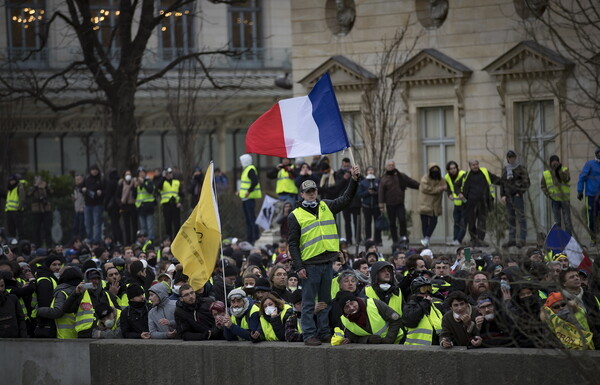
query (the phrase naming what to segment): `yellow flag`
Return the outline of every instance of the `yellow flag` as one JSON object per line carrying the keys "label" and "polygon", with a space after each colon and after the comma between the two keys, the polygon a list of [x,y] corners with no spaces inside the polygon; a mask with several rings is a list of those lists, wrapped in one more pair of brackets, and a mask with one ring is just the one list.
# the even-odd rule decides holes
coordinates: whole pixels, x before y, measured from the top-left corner
{"label": "yellow flag", "polygon": [[192,213],[179,230],[171,246],[172,254],[183,264],[183,271],[189,278],[189,284],[196,290],[201,289],[210,278],[217,260],[221,239],[221,229],[217,201],[214,188],[214,164],[211,162],[205,175],[199,201]]}

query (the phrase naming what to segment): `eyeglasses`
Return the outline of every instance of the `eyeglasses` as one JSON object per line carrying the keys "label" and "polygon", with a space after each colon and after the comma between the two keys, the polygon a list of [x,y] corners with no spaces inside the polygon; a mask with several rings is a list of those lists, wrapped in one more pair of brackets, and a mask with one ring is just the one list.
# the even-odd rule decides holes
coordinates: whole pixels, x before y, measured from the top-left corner
{"label": "eyeglasses", "polygon": [[561,302],[563,303],[558,303],[551,306],[551,309],[556,310],[562,309],[563,308],[567,306],[566,302]]}
{"label": "eyeglasses", "polygon": [[279,277],[283,276],[287,276],[287,273],[277,273],[273,275]]}

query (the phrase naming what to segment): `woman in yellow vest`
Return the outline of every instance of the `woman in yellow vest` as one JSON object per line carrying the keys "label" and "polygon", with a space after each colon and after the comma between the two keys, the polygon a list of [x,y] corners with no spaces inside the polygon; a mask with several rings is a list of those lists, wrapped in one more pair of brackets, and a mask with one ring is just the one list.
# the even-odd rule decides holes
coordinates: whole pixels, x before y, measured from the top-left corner
{"label": "woman in yellow vest", "polygon": [[267,293],[262,301],[260,305],[260,322],[262,339],[269,341],[286,341],[285,334],[285,325],[288,319],[293,313],[292,307],[288,305],[282,300],[278,298],[272,293]]}
{"label": "woman in yellow vest", "polygon": [[345,328],[344,333],[345,337],[342,344],[354,343],[375,344],[396,344],[400,342],[404,336],[404,332],[402,328],[402,321],[400,315],[383,302],[375,299],[361,299],[348,292],[339,292],[337,299],[343,308],[342,322]]}

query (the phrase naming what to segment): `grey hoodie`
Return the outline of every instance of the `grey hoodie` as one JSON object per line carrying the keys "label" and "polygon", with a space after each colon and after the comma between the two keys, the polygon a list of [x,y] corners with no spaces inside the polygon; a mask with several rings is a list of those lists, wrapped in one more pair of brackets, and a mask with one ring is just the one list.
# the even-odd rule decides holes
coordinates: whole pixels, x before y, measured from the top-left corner
{"label": "grey hoodie", "polygon": [[51,319],[56,319],[61,318],[64,314],[62,309],[64,304],[69,296],[75,291],[76,286],[71,285],[67,283],[60,283],[54,291],[54,303],[53,307],[40,307],[38,310],[38,315],[41,317]]}
{"label": "grey hoodie", "polygon": [[[155,293],[160,299],[160,303],[149,311],[148,318],[149,331],[152,339],[167,339],[167,333],[176,329],[176,324],[174,315],[176,307],[175,302],[169,300],[169,295],[167,287],[163,282],[153,285],[148,291]],[[160,325],[159,320],[164,318],[170,321],[169,325]]]}

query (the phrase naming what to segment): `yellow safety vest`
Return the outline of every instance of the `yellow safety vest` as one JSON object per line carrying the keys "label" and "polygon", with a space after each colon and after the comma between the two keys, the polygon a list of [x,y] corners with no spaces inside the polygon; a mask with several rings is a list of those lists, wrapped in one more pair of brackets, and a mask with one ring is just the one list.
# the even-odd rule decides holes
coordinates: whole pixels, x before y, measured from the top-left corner
{"label": "yellow safety vest", "polygon": [[20,185],[21,184],[17,184],[16,187],[9,191],[8,191],[6,199],[5,211],[21,211],[24,209],[20,207],[19,191]]}
{"label": "yellow safety vest", "polygon": [[[454,184],[451,179],[450,174],[446,174],[445,179],[450,189],[451,194],[455,206],[461,206],[463,203],[462,199],[459,198],[458,194],[455,193],[455,188]],[[460,179],[467,173],[463,170],[459,170],[457,176],[456,181],[460,181]]]}
{"label": "yellow safety vest", "polygon": [[[483,167],[480,167],[480,171],[483,173],[486,180],[488,184],[492,198],[495,198],[495,190],[494,186],[491,181],[491,178],[487,169]],[[463,177],[462,185],[464,188],[464,184],[470,173],[470,169],[466,174],[464,178]]]}
{"label": "yellow safety vest", "polygon": [[294,180],[289,177],[289,173],[284,169],[280,169],[277,175],[276,192],[278,194],[284,193],[297,194],[298,192],[297,186],[295,184]]}
{"label": "yellow safety vest", "polygon": [[[75,329],[77,333],[91,328],[96,319],[92,301],[87,290],[86,290],[81,301],[76,314],[75,325]],[[108,293],[104,292],[107,297],[110,306],[114,308],[115,306],[113,302]]]}
{"label": "yellow safety vest", "polygon": [[301,259],[305,261],[315,256],[327,251],[332,252],[339,252],[339,237],[333,213],[325,203],[321,200],[318,207],[319,218],[309,212],[299,207],[292,212],[297,220],[301,228],[300,247],[301,255]]}
{"label": "yellow safety vest", "polygon": [[[393,294],[390,298],[388,306],[389,306],[401,316],[402,316],[402,307],[403,302],[401,294],[399,295]],[[368,298],[376,299],[381,300],[377,294],[372,286],[367,286],[365,289],[365,293]]]}
{"label": "yellow safety vest", "polygon": [[[248,315],[244,315],[241,320],[239,326],[243,329],[249,330],[248,318],[252,316],[255,313],[259,311],[259,306],[255,303],[254,303]],[[238,325],[238,322],[237,317],[233,316],[232,315],[231,320],[233,324]]]}
{"label": "yellow safety vest", "polygon": [[335,298],[335,297],[340,290],[339,285],[339,276],[338,276],[334,278],[331,283],[331,297],[329,298]]}
{"label": "yellow safety vest", "polygon": [[[56,327],[57,331],[57,338],[62,339],[74,339],[78,338],[77,332],[75,329],[76,317],[76,313],[64,313],[61,317],[55,320]],[[50,307],[54,307],[55,300],[58,293],[63,293],[66,299],[68,297],[67,293],[63,290],[54,293],[54,298],[52,302]]]}
{"label": "yellow safety vest", "polygon": [[[568,183],[561,183],[557,186],[555,185],[550,171],[546,170],[542,173],[551,199],[557,201],[570,201],[570,189]],[[561,170],[563,172],[567,171],[567,167],[562,167]]]}
{"label": "yellow safety vest", "polygon": [[175,198],[175,203],[179,203],[180,201],[179,193],[180,181],[176,179],[169,181],[165,179],[163,183],[162,187],[160,191],[161,199],[160,204],[164,204],[168,202],[173,198]]}
{"label": "yellow safety vest", "polygon": [[432,345],[433,333],[434,329],[439,336],[441,330],[442,314],[432,302],[429,315],[423,315],[416,328],[408,328],[407,333],[407,337],[405,343],[407,345]]}
{"label": "yellow safety vest", "polygon": [[136,199],[135,204],[136,208],[140,208],[143,203],[151,203],[155,202],[155,198],[153,194],[149,193],[146,189],[141,186],[137,186],[136,189]]}
{"label": "yellow safety vest", "polygon": [[[25,320],[29,320],[28,312],[24,301],[21,297],[18,297],[15,295],[17,298],[21,311],[24,316]],[[10,294],[12,289],[7,287],[6,292]]]}
{"label": "yellow safety vest", "polygon": [[243,171],[240,180],[240,184],[239,197],[243,199],[247,198],[250,199],[260,199],[262,196],[260,182],[258,182],[253,191],[246,198],[246,194],[250,187],[252,182],[248,176],[250,170],[254,170],[258,177],[258,174],[255,165],[248,165]]}
{"label": "yellow safety vest", "polygon": [[[35,291],[32,295],[31,305],[32,307],[32,313],[31,317],[33,318],[37,318],[38,304],[37,294]],[[52,283],[53,289],[53,290],[56,289],[57,284],[56,281],[48,277],[40,277],[36,280],[37,286],[43,280],[48,280]]]}
{"label": "yellow safety vest", "polygon": [[[260,322],[263,333],[266,341],[279,341],[278,337],[277,337],[271,324],[264,318],[266,316],[260,316]],[[289,309],[291,309],[291,305],[284,304],[283,309],[279,315],[282,323],[285,327],[284,321],[284,317]]]}
{"label": "yellow safety vest", "polygon": [[[359,337],[364,336],[378,335],[382,338],[386,337],[390,325],[380,316],[376,305],[373,299],[366,299],[366,306],[367,316],[373,332],[371,333],[368,332],[355,323],[352,322],[345,317],[347,316],[342,316],[341,320],[346,329]],[[399,343],[404,333],[402,329],[400,328],[395,340],[394,343]]]}
{"label": "yellow safety vest", "polygon": [[342,329],[338,327],[334,327],[334,334],[332,335],[331,344],[333,346],[337,346],[341,345],[344,339],[346,338],[344,334]]}

